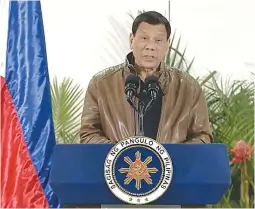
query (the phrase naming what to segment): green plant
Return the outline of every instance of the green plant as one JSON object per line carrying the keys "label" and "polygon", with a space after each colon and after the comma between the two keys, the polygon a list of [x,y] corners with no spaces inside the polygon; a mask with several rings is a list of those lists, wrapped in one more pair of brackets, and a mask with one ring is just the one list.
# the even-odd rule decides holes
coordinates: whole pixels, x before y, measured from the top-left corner
{"label": "green plant", "polygon": [[51,85],[52,108],[53,114],[53,118],[57,143],[77,143],[79,138],[80,118],[82,108],[83,104],[83,99],[82,95],[84,90],[78,85],[73,83],[73,80],[69,78],[64,78],[60,84],[55,76]]}
{"label": "green plant", "polygon": [[[237,141],[242,140],[246,143],[253,145],[254,143],[254,84],[244,81],[227,81],[225,84],[221,79],[221,82],[217,82],[214,76],[209,82],[204,85],[204,89],[209,109],[210,120],[212,124],[214,137],[216,143],[221,143],[226,144],[229,150],[229,159],[232,158],[231,150],[235,145]],[[242,207],[243,205],[241,201],[242,174],[243,167],[242,164],[230,163],[231,167],[231,175],[232,179],[231,188],[225,195],[217,206],[227,207],[228,203],[233,206]],[[250,196],[254,196],[254,159],[253,157],[246,163],[247,169],[247,178],[250,195]]]}
{"label": "green plant", "polygon": [[248,168],[247,166],[250,159],[253,153],[253,148],[250,144],[241,140],[237,142],[235,146],[231,151],[231,152],[234,156],[232,163],[239,164],[240,164],[241,168],[241,172],[240,193],[240,204],[246,208],[253,208],[252,202],[250,201],[249,192],[250,186],[254,186],[253,181],[251,185],[249,182],[248,172]]}
{"label": "green plant", "polygon": [[205,89],[206,98],[208,102],[211,119],[213,126],[217,142],[226,144],[231,148],[235,142],[235,140],[242,139],[245,141],[250,142],[254,141],[254,126],[253,128],[254,120],[254,92],[253,94],[254,85],[245,81],[235,81],[229,82],[224,86],[222,80],[220,85],[216,82],[215,78],[212,78],[211,81],[204,85]]}
{"label": "green plant", "polygon": [[[254,162],[253,153],[254,149],[253,148],[253,144],[251,144],[247,143],[242,140],[238,140],[232,150],[231,151],[232,155],[233,153],[233,158],[230,164],[234,164],[240,166],[240,181],[237,183],[232,184],[231,186],[222,199],[218,204],[212,206],[215,208],[254,208],[254,182],[250,180],[251,174],[251,172],[249,175],[249,168],[253,169],[252,175],[254,175],[254,168],[253,166]],[[239,189],[239,193],[240,193],[237,199],[235,199],[231,198],[233,192],[238,189]]]}

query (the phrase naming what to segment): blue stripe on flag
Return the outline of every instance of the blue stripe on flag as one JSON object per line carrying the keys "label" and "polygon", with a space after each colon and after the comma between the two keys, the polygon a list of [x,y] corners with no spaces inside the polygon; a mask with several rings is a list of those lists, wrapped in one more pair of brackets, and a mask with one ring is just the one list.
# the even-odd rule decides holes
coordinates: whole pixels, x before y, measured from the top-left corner
{"label": "blue stripe on flag", "polygon": [[59,202],[48,183],[51,164],[51,160],[55,145],[55,139],[52,115],[50,88],[44,32],[41,7],[40,1],[10,1],[7,47],[6,70],[6,81],[16,107],[26,143],[32,160],[37,172],[41,184],[49,203],[50,207],[60,207]]}

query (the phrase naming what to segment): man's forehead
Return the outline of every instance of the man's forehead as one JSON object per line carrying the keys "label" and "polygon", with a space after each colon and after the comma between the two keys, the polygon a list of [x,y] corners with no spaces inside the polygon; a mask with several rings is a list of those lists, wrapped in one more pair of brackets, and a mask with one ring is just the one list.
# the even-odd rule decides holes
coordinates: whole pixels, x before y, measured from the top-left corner
{"label": "man's forehead", "polygon": [[141,32],[142,33],[146,33],[155,32],[160,35],[165,35],[167,32],[165,26],[161,24],[157,25],[153,25],[144,23],[141,23],[140,26],[139,26],[137,31]]}
{"label": "man's forehead", "polygon": [[[165,35],[166,33],[166,31],[162,31],[164,30],[160,31],[157,31],[155,32],[159,35]],[[147,30],[138,30],[142,33],[147,33],[153,31],[149,29]]]}

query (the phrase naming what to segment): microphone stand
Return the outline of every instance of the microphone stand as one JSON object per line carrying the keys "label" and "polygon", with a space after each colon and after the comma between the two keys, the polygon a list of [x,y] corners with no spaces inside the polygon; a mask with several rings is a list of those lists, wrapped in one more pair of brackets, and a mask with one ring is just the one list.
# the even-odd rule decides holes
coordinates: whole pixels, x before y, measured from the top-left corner
{"label": "microphone stand", "polygon": [[139,123],[139,129],[138,136],[144,136],[144,114],[145,116],[144,108],[145,104],[144,106],[144,102],[139,101],[138,109]]}
{"label": "microphone stand", "polygon": [[148,112],[148,111],[152,106],[155,100],[156,99],[151,99],[146,106],[144,112],[144,114]]}
{"label": "microphone stand", "polygon": [[157,96],[155,92],[153,92],[153,95],[151,99],[146,106],[146,108],[144,102],[140,101],[138,103],[138,107],[136,107],[136,106],[130,97],[129,96],[127,100],[129,103],[133,108],[136,112],[138,112],[139,131],[137,135],[138,136],[144,136],[144,116],[152,106],[155,101]]}
{"label": "microphone stand", "polygon": [[152,91],[152,96],[151,100],[147,103],[146,108],[144,102],[139,102],[138,110],[139,118],[139,131],[138,135],[140,136],[144,136],[144,116],[153,105],[156,100],[157,96],[157,92],[156,91]]}
{"label": "microphone stand", "polygon": [[155,98],[152,98],[148,103],[146,106],[146,108],[144,102],[140,101],[139,100],[138,107],[137,109],[134,104],[133,102],[133,105],[132,105],[136,112],[137,110],[138,114],[138,119],[139,127],[139,131],[137,135],[138,136],[144,136],[144,116],[152,106],[155,100]]}

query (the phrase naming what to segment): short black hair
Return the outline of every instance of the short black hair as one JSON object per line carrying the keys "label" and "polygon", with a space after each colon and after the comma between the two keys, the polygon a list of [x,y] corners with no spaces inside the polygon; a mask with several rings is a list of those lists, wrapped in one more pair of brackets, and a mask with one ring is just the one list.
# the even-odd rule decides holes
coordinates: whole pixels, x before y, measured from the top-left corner
{"label": "short black hair", "polygon": [[133,33],[135,37],[135,35],[139,26],[142,22],[145,22],[149,24],[156,25],[162,24],[166,26],[165,27],[167,32],[167,39],[169,39],[171,32],[171,27],[169,21],[161,14],[155,11],[147,11],[138,15],[135,19],[132,26],[132,33]]}

